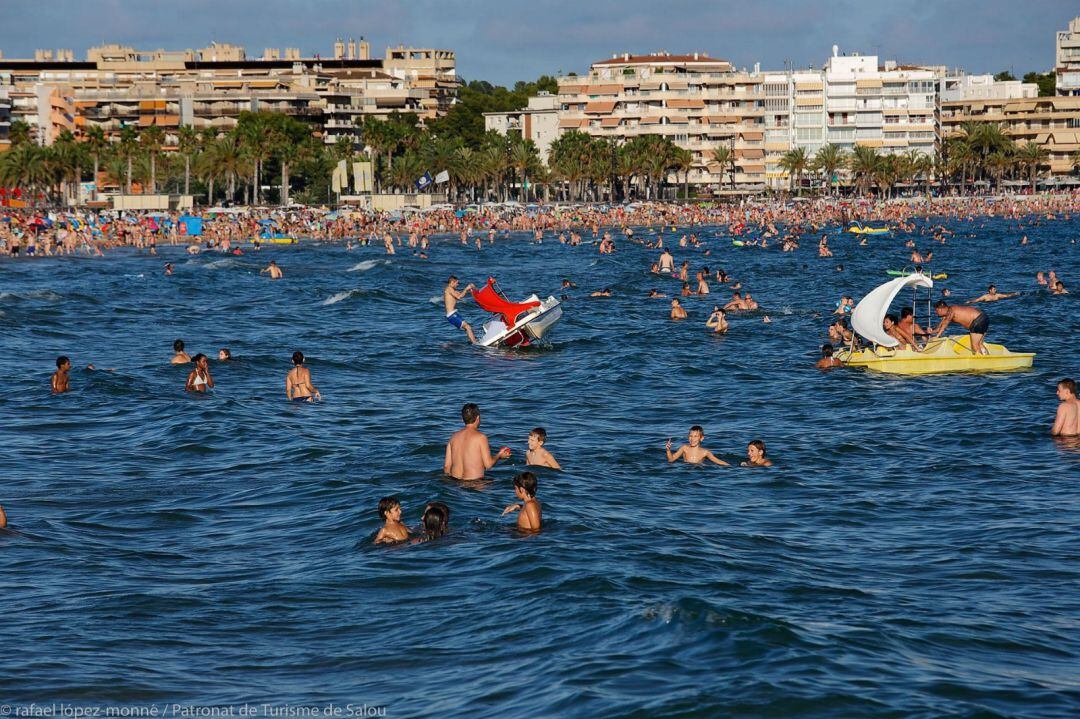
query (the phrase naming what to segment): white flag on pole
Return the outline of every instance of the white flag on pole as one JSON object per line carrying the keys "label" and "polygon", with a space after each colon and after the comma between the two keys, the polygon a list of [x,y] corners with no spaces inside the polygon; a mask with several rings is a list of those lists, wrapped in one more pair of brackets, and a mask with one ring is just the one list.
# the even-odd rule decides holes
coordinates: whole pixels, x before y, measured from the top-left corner
{"label": "white flag on pole", "polygon": [[450,177],[448,171],[445,170],[440,172],[435,176],[434,181],[435,184],[441,184],[449,181]]}

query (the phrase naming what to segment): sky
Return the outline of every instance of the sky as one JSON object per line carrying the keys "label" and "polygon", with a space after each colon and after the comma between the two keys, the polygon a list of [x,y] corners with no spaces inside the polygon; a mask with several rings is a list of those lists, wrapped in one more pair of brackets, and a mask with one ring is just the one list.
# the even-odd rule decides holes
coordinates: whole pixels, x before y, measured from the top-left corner
{"label": "sky", "polygon": [[574,2],[547,0],[307,0],[40,0],[0,0],[0,50],[5,58],[32,57],[35,48],[70,48],[82,60],[88,47],[108,42],[130,45],[140,50],[200,48],[214,41],[244,45],[249,56],[260,57],[265,47],[299,47],[304,56],[330,56],[335,38],[363,37],[371,43],[374,57],[396,44],[455,50],[459,75],[468,80],[480,79],[503,85],[548,74],[586,72],[590,63],[624,52],[641,54],[662,50],[674,53],[702,52],[750,69],[756,61],[766,70],[823,65],[835,43],[842,51],[876,55],[904,63],[945,65],[975,74],[1009,69],[1018,76],[1030,70],[1047,71],[1053,67],[1055,34],[1080,12],[1077,0],[983,0],[979,2],[945,0],[581,0]]}

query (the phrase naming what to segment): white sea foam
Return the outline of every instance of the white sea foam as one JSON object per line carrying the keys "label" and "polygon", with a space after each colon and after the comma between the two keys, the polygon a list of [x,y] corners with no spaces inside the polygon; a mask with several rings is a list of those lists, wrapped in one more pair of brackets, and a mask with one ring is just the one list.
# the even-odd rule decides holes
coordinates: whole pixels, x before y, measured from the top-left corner
{"label": "white sea foam", "polygon": [[321,305],[332,305],[354,296],[354,294],[358,292],[357,290],[349,290],[336,293],[322,302]]}
{"label": "white sea foam", "polygon": [[390,262],[386,260],[371,259],[373,260],[367,260],[360,262],[349,269],[348,272],[362,272],[367,271],[381,264],[387,264]]}

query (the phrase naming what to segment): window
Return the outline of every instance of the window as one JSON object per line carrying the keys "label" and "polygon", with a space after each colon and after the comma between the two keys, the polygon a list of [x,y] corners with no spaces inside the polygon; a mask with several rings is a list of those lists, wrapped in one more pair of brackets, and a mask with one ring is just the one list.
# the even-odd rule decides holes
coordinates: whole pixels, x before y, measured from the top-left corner
{"label": "window", "polygon": [[1067,118],[1067,128],[1073,129],[1080,128],[1080,118]]}
{"label": "window", "polygon": [[820,141],[822,138],[822,129],[819,127],[807,127],[805,128],[797,127],[795,138],[798,141]]}

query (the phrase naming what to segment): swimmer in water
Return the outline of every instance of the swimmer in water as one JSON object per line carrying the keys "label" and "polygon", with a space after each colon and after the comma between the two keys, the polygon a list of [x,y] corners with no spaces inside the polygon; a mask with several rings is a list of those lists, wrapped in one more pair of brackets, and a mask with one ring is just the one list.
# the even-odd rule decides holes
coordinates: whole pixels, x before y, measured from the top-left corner
{"label": "swimmer in water", "polygon": [[544,428],[537,427],[531,431],[528,437],[528,449],[525,454],[527,465],[548,467],[559,470],[562,469],[551,453],[545,448],[547,434]]}
{"label": "swimmer in water", "polygon": [[604,288],[603,290],[595,291],[590,293],[590,297],[612,297],[612,292],[610,288]]}
{"label": "swimmer in water", "polygon": [[0,505],[0,529],[7,529],[7,518],[6,514],[2,505]]}
{"label": "swimmer in water", "polygon": [[415,539],[414,542],[423,542],[440,538],[448,531],[449,509],[441,502],[428,503],[425,509],[422,518],[420,530],[421,536]]}
{"label": "swimmer in water", "polygon": [[70,390],[69,383],[69,374],[71,367],[71,363],[68,357],[64,356],[59,356],[56,361],[57,369],[52,376],[51,381],[52,393],[57,394],[63,393]]}
{"label": "swimmer in water", "polygon": [[396,496],[381,498],[378,505],[378,514],[384,521],[384,525],[377,534],[374,541],[375,544],[400,542],[409,539],[409,533],[407,527],[400,521],[402,512],[401,506]]}
{"label": "swimmer in water", "polygon": [[171,276],[173,273],[173,265],[170,263],[165,263],[164,268],[164,274],[167,276]]}
{"label": "swimmer in water", "polygon": [[540,531],[542,525],[541,506],[536,498],[537,488],[537,478],[533,473],[526,471],[517,475],[512,479],[516,498],[522,500],[522,504],[513,504],[506,507],[503,512],[502,516],[515,511],[519,512],[517,520],[517,529],[531,532]]}
{"label": "swimmer in water", "polygon": [[259,274],[269,274],[270,279],[274,280],[283,278],[283,273],[281,269],[274,260],[271,260],[266,268],[261,269]]}
{"label": "swimmer in water", "polygon": [[688,315],[685,309],[682,307],[678,298],[673,298],[671,301],[671,306],[670,319],[677,320],[686,319]]}
{"label": "swimmer in water", "polygon": [[648,294],[646,298],[666,298],[665,294],[661,293],[656,289],[651,289]]}
{"label": "swimmer in water", "polygon": [[191,359],[195,366],[189,374],[185,387],[185,391],[203,393],[210,389],[214,388],[214,382],[209,370],[208,358],[203,353],[198,353]]}
{"label": "swimmer in water", "polygon": [[184,343],[181,339],[178,339],[173,342],[174,354],[171,360],[171,364],[179,364],[188,363],[192,361],[191,357],[186,353]]}
{"label": "swimmer in water", "polygon": [[305,357],[301,351],[295,351],[292,356],[293,367],[286,376],[286,393],[289,400],[295,402],[312,402],[316,400],[321,400],[321,393],[312,385],[310,370],[304,366]]}
{"label": "swimmer in water", "polygon": [[481,418],[479,407],[473,403],[467,403],[462,407],[461,416],[465,427],[453,434],[446,446],[443,471],[446,475],[459,480],[469,481],[483,479],[487,470],[491,468],[499,461],[510,457],[512,451],[507,447],[502,447],[496,455],[491,454],[487,437],[478,430]]}
{"label": "swimmer in water", "polygon": [[1057,396],[1060,402],[1056,414],[1054,423],[1051,432],[1052,436],[1080,436],[1080,401],[1077,397],[1077,384],[1075,380],[1067,378],[1060,381],[1057,385]]}
{"label": "swimmer in water", "polygon": [[223,348],[219,350],[218,356],[218,360],[223,362],[232,360],[231,351],[227,348]]}
{"label": "swimmer in water", "polygon": [[969,303],[986,302],[992,302],[1019,296],[1020,292],[1006,293],[998,293],[996,286],[992,284],[990,284],[986,293],[969,301]]}
{"label": "swimmer in water", "polygon": [[681,458],[685,462],[691,464],[702,464],[706,459],[720,466],[730,466],[726,462],[715,457],[713,453],[700,445],[705,436],[702,426],[695,425],[690,428],[688,436],[688,444],[684,444],[675,452],[671,452],[672,438],[668,440],[665,447],[667,459],[669,463],[677,461]]}
{"label": "swimmer in water", "polygon": [[714,306],[713,310],[706,322],[706,327],[713,330],[717,333],[726,333],[729,327],[724,310],[718,306]]}
{"label": "swimmer in water", "polygon": [[460,280],[455,276],[450,276],[444,289],[443,298],[447,321],[455,327],[464,330],[472,344],[476,344],[476,340],[470,325],[463,320],[456,309],[457,302],[465,297],[470,290],[474,289],[474,285],[469,284],[462,290],[456,290]]}
{"label": "swimmer in water", "polygon": [[825,370],[837,367],[842,366],[841,362],[833,356],[834,350],[833,345],[826,343],[822,345],[822,357],[815,365],[816,368]]}
{"label": "swimmer in water", "polygon": [[749,443],[747,451],[747,461],[740,462],[742,467],[769,467],[774,464],[766,457],[766,448],[764,442],[760,440],[754,440]]}

